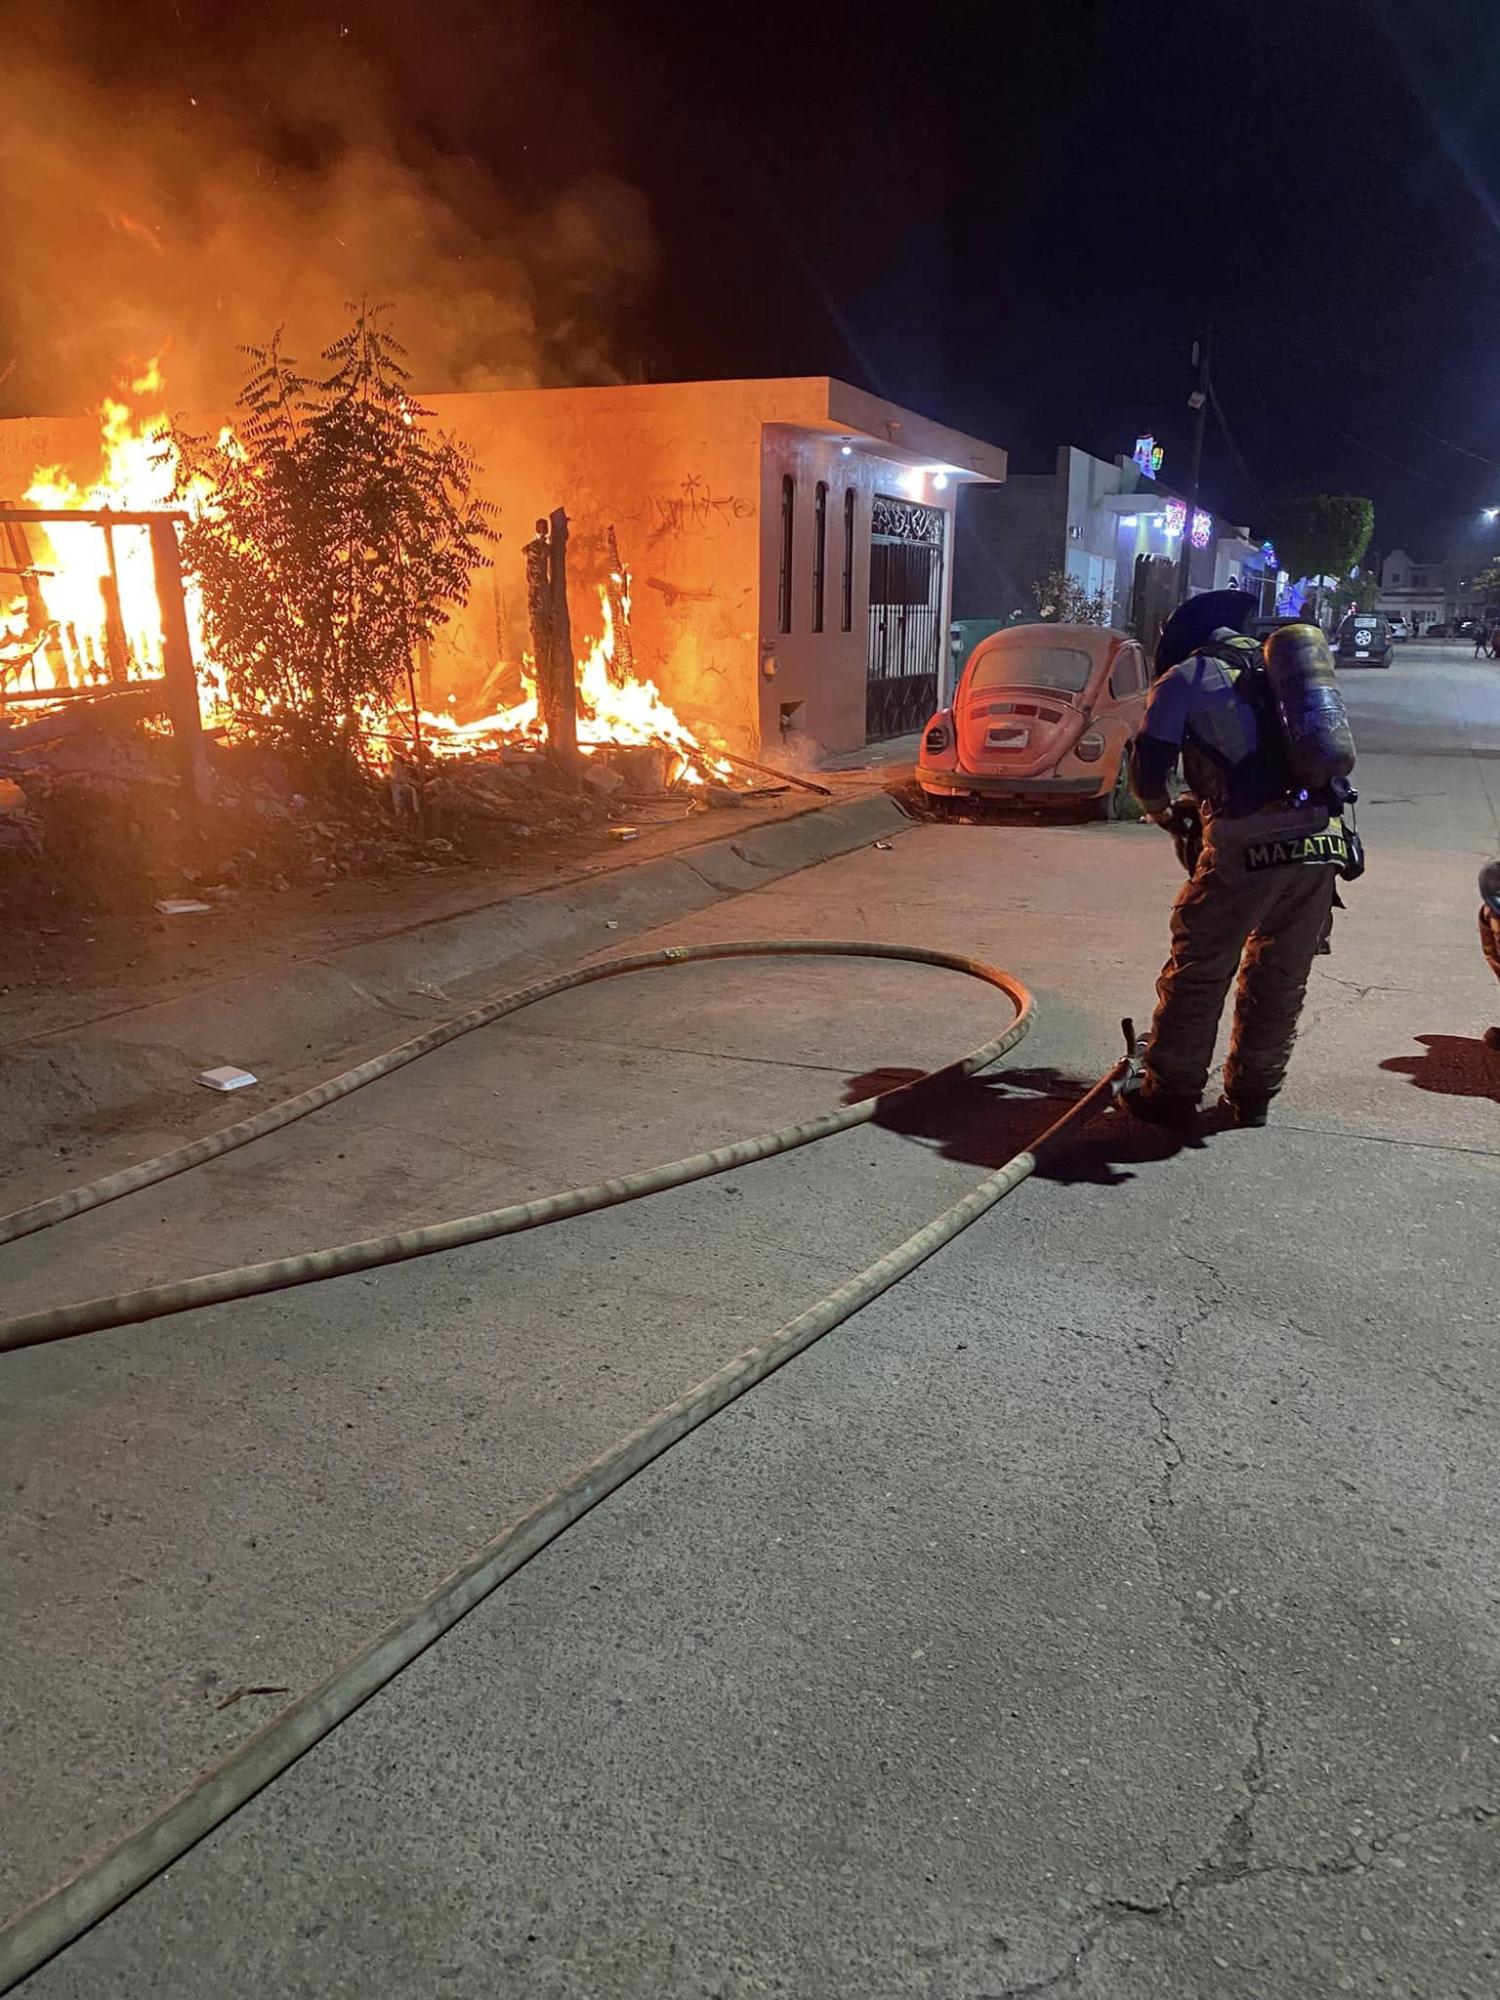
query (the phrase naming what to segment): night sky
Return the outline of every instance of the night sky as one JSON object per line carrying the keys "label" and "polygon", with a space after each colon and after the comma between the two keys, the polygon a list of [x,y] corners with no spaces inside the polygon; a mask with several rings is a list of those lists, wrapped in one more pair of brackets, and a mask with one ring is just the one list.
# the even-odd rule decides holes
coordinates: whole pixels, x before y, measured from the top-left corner
{"label": "night sky", "polygon": [[1191,338],[1212,320],[1216,387],[1245,469],[1211,426],[1203,491],[1220,512],[1260,524],[1279,495],[1311,490],[1362,491],[1377,502],[1377,543],[1435,551],[1471,532],[1480,503],[1500,501],[1500,13],[1493,0],[1325,0],[1012,6],[967,7],[830,7],[737,12],[730,32],[704,10],[671,50],[636,39],[640,119],[626,136],[630,173],[647,194],[663,246],[648,332],[650,365],[661,375],[827,369],[1010,448],[1016,470],[1048,466],[1060,440],[1110,458],[1148,429],[1166,444],[1165,476],[1187,477]]}
{"label": "night sky", "polygon": [[[221,203],[209,177],[227,161],[240,207],[270,196],[266,264],[284,290],[321,265],[325,291],[364,290],[347,183],[329,194],[336,162],[363,145],[412,178],[382,181],[398,218],[417,185],[464,222],[457,235],[414,227],[448,266],[440,354],[456,375],[472,312],[452,288],[469,257],[489,299],[511,297],[510,258],[524,266],[537,335],[480,357],[552,380],[831,372],[1010,449],[1015,470],[1047,467],[1060,441],[1111,457],[1149,429],[1166,445],[1165,478],[1187,480],[1191,340],[1213,321],[1216,384],[1239,454],[1210,426],[1203,495],[1219,514],[1264,528],[1277,496],[1313,490],[1362,491],[1377,502],[1377,546],[1490,551],[1476,515],[1500,495],[1500,12],[1495,0],[1160,0],[944,4],[603,5],[601,0],[457,0],[420,7],[397,0],[59,0],[51,8],[0,0],[8,54],[38,43],[45,68],[10,94],[24,121],[43,105],[49,145],[77,156],[42,213],[15,198],[26,164],[8,156],[6,227],[40,213],[0,308],[0,402],[10,409],[84,405],[114,327],[91,304],[101,258],[131,297],[122,323],[145,343],[154,311],[178,333],[177,358],[265,331],[272,306],[212,233]],[[395,269],[404,326],[421,325],[422,273]],[[152,237],[106,215],[118,180]],[[73,339],[66,366],[47,367],[54,328]]]}

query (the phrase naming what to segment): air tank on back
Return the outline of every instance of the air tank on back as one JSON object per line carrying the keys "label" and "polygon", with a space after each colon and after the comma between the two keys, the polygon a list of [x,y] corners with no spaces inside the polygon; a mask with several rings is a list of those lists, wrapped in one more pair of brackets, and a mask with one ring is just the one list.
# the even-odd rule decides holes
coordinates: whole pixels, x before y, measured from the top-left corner
{"label": "air tank on back", "polygon": [[1268,678],[1282,727],[1292,775],[1299,786],[1312,792],[1348,777],[1355,767],[1356,753],[1345,704],[1337,684],[1332,654],[1322,630],[1308,622],[1282,626],[1270,634],[1263,647]]}

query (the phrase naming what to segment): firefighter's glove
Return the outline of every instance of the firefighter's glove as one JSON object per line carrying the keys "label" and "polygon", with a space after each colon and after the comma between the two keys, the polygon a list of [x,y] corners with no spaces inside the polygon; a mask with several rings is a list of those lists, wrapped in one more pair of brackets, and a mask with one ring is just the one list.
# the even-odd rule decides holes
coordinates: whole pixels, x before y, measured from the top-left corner
{"label": "firefighter's glove", "polygon": [[1179,859],[1189,876],[1195,872],[1203,843],[1203,823],[1198,807],[1188,797],[1180,797],[1155,816],[1155,820],[1171,837]]}

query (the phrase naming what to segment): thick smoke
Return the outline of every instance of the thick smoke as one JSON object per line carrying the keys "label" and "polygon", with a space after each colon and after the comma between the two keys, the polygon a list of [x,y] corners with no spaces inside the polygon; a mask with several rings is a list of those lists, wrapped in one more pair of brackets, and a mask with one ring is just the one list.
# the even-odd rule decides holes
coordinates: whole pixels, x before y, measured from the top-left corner
{"label": "thick smoke", "polygon": [[162,351],[172,406],[211,410],[226,403],[245,370],[239,348],[285,326],[285,346],[305,367],[340,329],[349,301],[388,302],[419,391],[611,380],[619,318],[648,272],[651,245],[642,201],[630,187],[602,173],[527,174],[518,107],[527,107],[545,142],[548,87],[533,74],[523,27],[509,22],[497,71],[494,8],[452,9],[435,20],[415,7],[353,0],[343,21],[315,4],[195,7],[187,0],[64,0],[0,0],[5,105],[0,120],[0,240],[7,278],[0,290],[0,411],[62,413],[93,405],[129,362]]}

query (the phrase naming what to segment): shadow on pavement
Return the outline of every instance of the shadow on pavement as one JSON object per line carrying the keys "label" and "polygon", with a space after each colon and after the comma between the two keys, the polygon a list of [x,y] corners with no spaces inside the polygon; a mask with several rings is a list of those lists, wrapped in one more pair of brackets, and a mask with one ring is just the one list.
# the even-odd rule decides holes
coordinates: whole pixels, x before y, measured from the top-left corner
{"label": "shadow on pavement", "polygon": [[1379,1066],[1385,1071],[1408,1076],[1418,1088],[1434,1093],[1486,1099],[1500,1104],[1500,1055],[1479,1039],[1434,1034],[1416,1037],[1428,1053],[1387,1059]]}
{"label": "shadow on pavement", "polygon": [[[873,1123],[933,1148],[941,1157],[993,1171],[1030,1145],[1092,1086],[1094,1079],[1081,1080],[1049,1067],[966,1078],[940,1089],[888,1101],[876,1114]],[[1122,1110],[1100,1110],[1036,1170],[1038,1177],[1064,1184],[1119,1185],[1134,1178],[1128,1167],[1164,1160],[1187,1148],[1201,1148],[1207,1132],[1171,1133],[1147,1126]],[[845,1103],[892,1090],[923,1075],[920,1070],[891,1067],[866,1072],[848,1080]]]}

